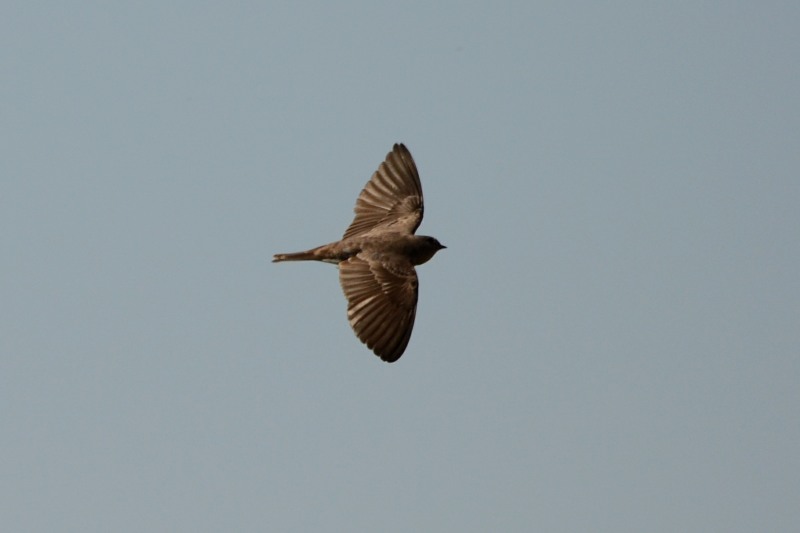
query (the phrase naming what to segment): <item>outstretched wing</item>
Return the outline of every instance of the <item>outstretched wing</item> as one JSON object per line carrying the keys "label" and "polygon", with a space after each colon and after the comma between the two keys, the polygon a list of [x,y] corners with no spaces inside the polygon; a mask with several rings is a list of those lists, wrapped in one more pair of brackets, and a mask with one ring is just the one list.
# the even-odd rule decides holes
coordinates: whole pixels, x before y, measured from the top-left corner
{"label": "outstretched wing", "polygon": [[368,261],[360,256],[354,256],[339,264],[341,286],[348,301],[348,319],[357,337],[384,361],[393,362],[401,357],[409,341],[414,323],[418,293],[418,278],[411,263],[401,264],[392,262],[389,270],[385,264],[377,261]]}
{"label": "outstretched wing", "polygon": [[420,224],[423,216],[423,195],[419,175],[410,152],[403,144],[395,144],[392,150],[365,186],[358,198],[354,209],[356,216],[344,235],[345,239],[366,233],[376,228],[386,228],[397,232],[413,234]]}

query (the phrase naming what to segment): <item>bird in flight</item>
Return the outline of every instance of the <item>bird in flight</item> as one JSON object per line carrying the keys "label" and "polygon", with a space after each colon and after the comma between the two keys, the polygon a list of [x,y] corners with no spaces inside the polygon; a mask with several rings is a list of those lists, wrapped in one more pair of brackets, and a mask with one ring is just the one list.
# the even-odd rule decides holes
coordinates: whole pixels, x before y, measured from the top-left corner
{"label": "bird in flight", "polygon": [[407,346],[413,327],[418,297],[418,278],[414,267],[430,260],[437,251],[446,247],[433,237],[414,235],[423,218],[423,195],[419,175],[411,154],[403,144],[395,144],[359,195],[354,209],[355,217],[341,240],[301,252],[274,255],[272,262],[313,260],[338,264],[340,283],[348,303],[348,319],[357,337],[385,362],[393,362],[400,358]]}

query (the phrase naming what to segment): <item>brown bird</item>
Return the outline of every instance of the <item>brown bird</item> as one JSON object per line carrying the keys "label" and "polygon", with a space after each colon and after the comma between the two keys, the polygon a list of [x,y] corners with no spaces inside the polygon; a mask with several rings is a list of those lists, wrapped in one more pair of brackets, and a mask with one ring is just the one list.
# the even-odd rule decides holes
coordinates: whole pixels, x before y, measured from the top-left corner
{"label": "brown bird", "polygon": [[410,152],[403,144],[395,144],[392,150],[367,183],[357,199],[354,219],[341,240],[302,252],[273,255],[273,262],[311,260],[338,264],[341,285],[348,302],[348,319],[357,337],[384,361],[393,362],[400,358],[407,346],[413,327],[418,296],[418,279],[414,266],[427,262],[438,250],[446,248],[434,237],[413,235],[423,219],[423,196],[418,172]]}

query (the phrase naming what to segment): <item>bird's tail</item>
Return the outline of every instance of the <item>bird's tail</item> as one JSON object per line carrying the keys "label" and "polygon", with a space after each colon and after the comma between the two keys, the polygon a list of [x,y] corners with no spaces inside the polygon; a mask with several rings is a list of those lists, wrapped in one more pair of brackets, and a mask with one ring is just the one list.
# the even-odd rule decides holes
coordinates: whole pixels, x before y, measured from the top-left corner
{"label": "bird's tail", "polygon": [[272,262],[293,261],[316,260],[320,259],[314,254],[314,250],[300,252],[276,254],[273,257]]}
{"label": "bird's tail", "polygon": [[292,253],[274,254],[272,262],[295,261],[300,261],[313,260],[336,264],[348,258],[350,254],[348,249],[343,249],[339,242],[319,246],[305,251]]}

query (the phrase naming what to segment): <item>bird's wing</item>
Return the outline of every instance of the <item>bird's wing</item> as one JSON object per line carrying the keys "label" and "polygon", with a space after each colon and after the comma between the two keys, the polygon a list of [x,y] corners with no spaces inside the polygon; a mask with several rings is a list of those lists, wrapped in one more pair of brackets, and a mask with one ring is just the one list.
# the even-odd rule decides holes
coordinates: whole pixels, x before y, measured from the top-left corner
{"label": "bird's wing", "polygon": [[410,152],[403,144],[395,144],[392,150],[368,182],[358,197],[354,210],[356,216],[344,235],[345,239],[366,233],[378,227],[385,228],[402,233],[413,234],[420,224],[423,216],[423,195],[419,175]]}
{"label": "bird's wing", "polygon": [[402,355],[409,341],[414,323],[418,293],[418,279],[413,266],[409,263],[401,261],[392,262],[388,264],[377,261],[367,261],[361,256],[354,256],[339,264],[340,282],[348,303],[348,319],[357,337],[384,361],[394,362]]}

